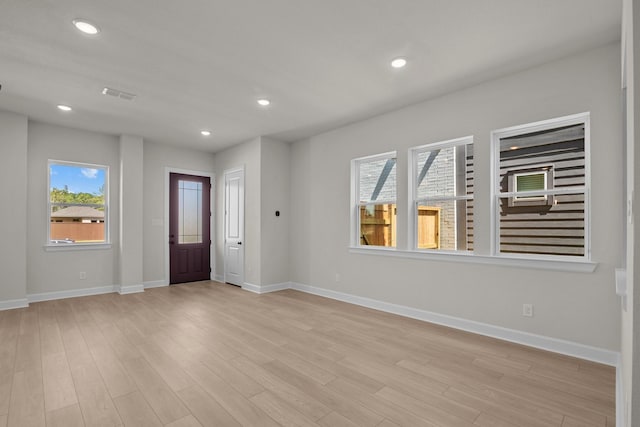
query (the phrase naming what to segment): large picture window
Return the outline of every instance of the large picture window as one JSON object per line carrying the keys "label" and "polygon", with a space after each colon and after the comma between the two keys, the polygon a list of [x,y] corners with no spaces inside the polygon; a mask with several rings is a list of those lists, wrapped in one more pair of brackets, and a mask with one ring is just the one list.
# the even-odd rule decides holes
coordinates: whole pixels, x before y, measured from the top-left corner
{"label": "large picture window", "polygon": [[104,166],[63,162],[50,160],[48,166],[49,171],[48,224],[48,245],[99,244],[108,242],[108,210],[107,199],[108,167]]}
{"label": "large picture window", "polygon": [[494,181],[495,253],[500,254],[521,254],[543,256],[588,257],[588,165],[589,114],[581,114],[573,116],[506,129],[493,132]]}
{"label": "large picture window", "polygon": [[411,228],[410,237],[413,241],[413,248],[418,250],[471,251],[473,247],[473,141],[472,136],[418,147],[410,149],[410,220]]}
{"label": "large picture window", "polygon": [[396,154],[394,152],[370,157],[356,159],[352,160],[352,197],[354,201],[353,206],[353,245],[358,246],[369,246],[396,247]]}

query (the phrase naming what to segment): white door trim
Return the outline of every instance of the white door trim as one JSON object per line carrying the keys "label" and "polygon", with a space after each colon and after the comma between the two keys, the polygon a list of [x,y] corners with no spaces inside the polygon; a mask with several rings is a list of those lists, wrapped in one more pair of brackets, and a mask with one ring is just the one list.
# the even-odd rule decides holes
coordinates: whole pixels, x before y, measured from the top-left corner
{"label": "white door trim", "polygon": [[215,173],[200,171],[183,169],[171,167],[165,167],[164,192],[164,219],[163,236],[164,242],[163,246],[164,250],[164,281],[165,285],[170,285],[170,267],[169,234],[169,206],[170,174],[174,173],[198,176],[209,177],[211,185],[210,202],[210,209],[211,213],[210,220],[210,237],[211,241],[210,256],[210,264],[211,270],[210,279],[214,280],[216,271],[215,260],[215,204]]}

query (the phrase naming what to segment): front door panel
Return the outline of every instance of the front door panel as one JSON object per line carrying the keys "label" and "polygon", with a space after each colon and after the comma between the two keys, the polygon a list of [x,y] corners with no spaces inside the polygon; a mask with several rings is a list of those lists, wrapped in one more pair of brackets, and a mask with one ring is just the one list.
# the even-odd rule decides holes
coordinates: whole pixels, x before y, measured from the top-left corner
{"label": "front door panel", "polygon": [[210,193],[211,189],[209,177],[203,177],[173,173],[171,173],[169,198],[170,208],[169,228],[170,258],[170,283],[172,284],[210,279]]}

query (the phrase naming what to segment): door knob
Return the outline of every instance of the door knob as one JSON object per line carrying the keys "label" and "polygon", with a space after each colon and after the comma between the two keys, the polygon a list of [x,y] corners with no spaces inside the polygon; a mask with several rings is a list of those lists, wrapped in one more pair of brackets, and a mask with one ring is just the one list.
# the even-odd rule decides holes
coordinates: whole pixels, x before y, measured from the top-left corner
{"label": "door knob", "polygon": [[241,245],[242,245],[242,242],[239,242],[236,244]]}

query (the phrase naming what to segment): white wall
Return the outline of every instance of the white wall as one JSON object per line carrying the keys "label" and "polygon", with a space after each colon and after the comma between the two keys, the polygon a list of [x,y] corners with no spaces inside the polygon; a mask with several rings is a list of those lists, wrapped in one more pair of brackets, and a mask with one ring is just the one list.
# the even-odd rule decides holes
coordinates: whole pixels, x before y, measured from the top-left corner
{"label": "white wall", "polygon": [[[37,294],[49,292],[73,290],[114,285],[114,279],[119,277],[118,273],[117,250],[119,242],[119,145],[117,137],[31,121],[28,128],[28,213],[27,218],[29,226],[27,234],[28,246],[27,294]],[[108,208],[109,226],[112,248],[99,250],[45,251],[44,246],[47,241],[48,159],[105,165],[109,167],[109,204]],[[81,280],[79,275],[81,271],[86,272],[86,279]]]}
{"label": "white wall", "polygon": [[312,283],[310,272],[311,251],[312,245],[311,239],[310,204],[311,200],[310,185],[310,175],[309,170],[311,163],[311,143],[308,139],[291,145],[290,181],[290,197],[291,215],[289,236],[290,240],[290,281],[297,283],[308,284]]}
{"label": "white wall", "polygon": [[120,210],[119,215],[120,221],[118,254],[119,270],[118,282],[119,292],[123,293],[141,291],[143,287],[143,158],[143,138],[136,136],[122,135],[119,139],[120,174],[119,178]]}
{"label": "white wall", "polygon": [[[164,145],[144,142],[143,213],[143,228],[144,232],[143,253],[143,274],[144,282],[168,282],[169,278],[165,278],[165,252],[168,248],[168,236],[165,236],[164,220],[165,200],[165,171],[167,167],[200,172],[213,173],[214,169],[215,157],[212,153],[178,148]],[[221,174],[217,174],[215,179],[219,181]],[[212,229],[212,233],[216,230]]]}
{"label": "white wall", "polygon": [[261,168],[261,139],[257,138],[215,154],[215,168],[218,176],[216,188],[216,203],[218,207],[216,211],[216,276],[223,276],[224,268],[224,171],[241,167],[245,168],[245,235],[243,243],[245,252],[244,256],[245,268],[245,282],[259,286],[261,282],[261,209],[260,190]]}
{"label": "white wall", "polygon": [[28,207],[27,198],[27,184],[28,180],[27,167],[27,137],[28,121],[26,116],[0,111],[0,179],[2,183],[2,192],[3,202],[0,211],[0,268],[2,274],[0,281],[0,308],[10,308],[26,305],[27,263],[27,240],[26,236],[28,227],[27,212]]}
{"label": "white wall", "polygon": [[[290,203],[290,144],[262,137],[261,150],[261,195],[261,285],[285,283],[289,281],[289,231],[291,218]],[[275,216],[275,210],[280,211],[280,216]]]}
{"label": "white wall", "polygon": [[[619,45],[615,44],[528,70],[332,131],[294,145],[292,163],[292,211],[302,216],[293,222],[291,235],[305,235],[309,251],[292,246],[292,278],[309,278],[304,284],[471,320],[612,350],[619,351],[619,304],[613,287],[614,268],[621,264],[621,169],[622,159],[620,123],[621,117],[619,82],[620,70]],[[490,131],[495,129],[578,113],[591,111],[592,189],[592,258],[600,264],[594,273],[555,272],[535,269],[396,258],[349,253],[350,159],[394,150],[398,151],[397,176],[406,176],[408,147],[470,135],[475,137],[475,246],[477,254],[490,254]],[[398,204],[398,230],[406,229],[407,203]],[[398,179],[398,196],[400,201],[407,201],[407,179]],[[521,316],[522,303],[534,303],[535,317],[527,318]],[[398,233],[398,247],[407,247],[406,234]]]}

